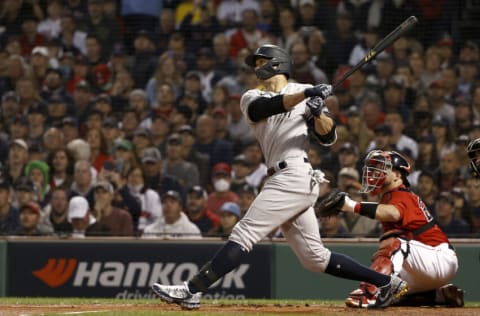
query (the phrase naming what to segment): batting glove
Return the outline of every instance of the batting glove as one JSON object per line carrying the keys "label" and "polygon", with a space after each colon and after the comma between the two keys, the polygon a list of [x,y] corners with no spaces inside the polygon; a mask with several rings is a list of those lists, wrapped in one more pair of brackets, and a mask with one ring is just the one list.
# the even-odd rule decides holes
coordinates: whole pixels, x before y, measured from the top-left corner
{"label": "batting glove", "polygon": [[306,97],[311,97],[318,96],[322,98],[322,99],[326,99],[328,96],[332,94],[332,85],[326,84],[318,84],[318,85],[308,88],[304,90],[304,93]]}
{"label": "batting glove", "polygon": [[313,116],[318,117],[321,115],[322,110],[325,105],[325,100],[320,97],[314,97],[307,100],[306,104]]}

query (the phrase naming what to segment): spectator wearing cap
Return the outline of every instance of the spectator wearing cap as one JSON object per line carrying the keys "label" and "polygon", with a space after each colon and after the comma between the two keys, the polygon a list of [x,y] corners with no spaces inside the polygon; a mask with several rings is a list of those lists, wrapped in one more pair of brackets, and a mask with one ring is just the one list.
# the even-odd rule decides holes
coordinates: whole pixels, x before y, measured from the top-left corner
{"label": "spectator wearing cap", "polygon": [[455,124],[454,128],[457,135],[465,135],[469,134],[470,130],[472,129],[473,121],[475,117],[473,112],[472,105],[471,101],[465,98],[461,97],[454,101],[455,111],[455,120],[454,118]]}
{"label": "spectator wearing cap", "polygon": [[439,161],[437,153],[435,149],[435,138],[430,134],[419,136],[418,141],[419,154],[416,161],[416,165],[418,170],[436,170],[438,167]]}
{"label": "spectator wearing cap", "polygon": [[183,211],[182,202],[179,192],[171,190],[169,190],[161,196],[162,201],[163,215],[152,224],[146,227],[143,232],[142,237],[148,238],[157,237],[170,239],[175,238],[187,238],[194,239],[201,238],[201,231],[195,224],[191,222]]}
{"label": "spectator wearing cap", "polygon": [[5,172],[8,181],[11,183],[15,182],[16,180],[24,174],[24,170],[25,166],[28,161],[28,146],[26,142],[22,139],[15,139],[11,141],[9,147],[7,163],[7,169]]}
{"label": "spectator wearing cap", "polygon": [[470,228],[468,224],[462,219],[455,216],[455,201],[454,197],[452,193],[445,191],[441,191],[436,200],[435,207],[435,216],[436,221],[439,226],[449,238],[462,238],[469,237],[470,233]]}
{"label": "spectator wearing cap", "polygon": [[119,124],[117,118],[113,116],[108,116],[110,117],[106,117],[102,123],[101,131],[106,142],[108,147],[108,152],[111,153],[114,151],[114,147],[115,141],[122,138],[122,132],[119,127]]}
{"label": "spectator wearing cap", "polygon": [[196,139],[193,128],[189,125],[182,125],[176,132],[181,136],[182,142],[182,156],[184,160],[192,163],[197,166],[199,173],[199,182],[202,187],[206,187],[209,183],[209,156],[206,154],[200,152],[194,148],[194,146]]}
{"label": "spectator wearing cap", "polygon": [[406,84],[403,80],[403,78],[397,75],[394,75],[388,80],[385,88],[383,91],[383,108],[384,112],[399,112],[401,115],[403,120],[407,122],[410,117],[410,109],[407,105],[407,93]]}
{"label": "spectator wearing cap", "polygon": [[432,134],[435,139],[435,151],[440,159],[442,152],[447,151],[454,151],[454,138],[453,134],[454,132],[451,127],[449,120],[441,116],[436,115],[433,119],[431,125]]}
{"label": "spectator wearing cap", "polygon": [[151,134],[150,130],[142,127],[137,127],[133,135],[132,143],[135,149],[136,155],[137,157],[141,157],[142,154],[144,149],[152,146],[151,138]]}
{"label": "spectator wearing cap", "polygon": [[476,83],[478,76],[479,71],[478,70],[478,64],[479,60],[469,59],[462,59],[461,56],[458,65],[458,74],[459,72],[458,81],[458,89],[462,94],[467,95],[471,94],[471,90]]}
{"label": "spectator wearing cap", "polygon": [[207,200],[208,196],[206,190],[201,187],[197,185],[192,187],[188,190],[186,206],[185,210],[188,217],[200,230],[203,236],[207,235],[212,229],[216,229],[220,223],[220,218],[213,212],[207,208]]}
{"label": "spectator wearing cap", "polygon": [[[82,79],[75,84],[73,92],[72,91],[73,97],[73,108],[75,109],[74,116],[77,118],[80,125],[84,124],[87,118],[87,115],[90,109],[90,102],[92,98],[92,92],[90,84],[86,80]],[[76,66],[73,68],[75,69],[78,67]],[[87,72],[85,69],[85,76]]]}
{"label": "spectator wearing cap", "polygon": [[360,176],[358,170],[353,167],[344,167],[339,170],[339,171],[337,175],[337,185],[339,190],[344,192],[346,191],[348,187],[352,186],[358,189],[359,190],[361,189]]}
{"label": "spectator wearing cap", "polygon": [[[197,70],[187,72],[184,78],[184,85],[179,97],[177,99],[178,103],[189,107],[192,111],[192,115],[191,122],[196,121],[197,117],[204,112],[207,107],[207,102],[202,95],[201,75]],[[212,101],[208,105],[210,107],[213,101],[213,90],[212,92]],[[220,104],[224,107],[224,102]]]}
{"label": "spectator wearing cap", "polygon": [[96,180],[96,173],[95,178],[92,172],[92,169],[95,170],[91,165],[88,160],[78,160],[75,162],[74,169],[73,181],[70,188],[72,192],[72,196],[78,195],[86,197],[90,191],[93,185]]}
{"label": "spectator wearing cap", "polygon": [[90,161],[93,166],[99,173],[105,161],[113,159],[109,153],[108,146],[106,140],[103,135],[102,130],[97,128],[92,128],[87,131],[86,136],[86,140],[90,146],[91,154]]}
{"label": "spectator wearing cap", "polygon": [[24,16],[21,25],[21,32],[19,36],[19,41],[21,46],[22,56],[27,57],[34,53],[33,51],[35,47],[44,47],[47,41],[46,37],[41,34],[37,32],[38,22],[38,18],[32,14],[27,14],[29,15]]}
{"label": "spectator wearing cap", "polygon": [[98,223],[89,206],[88,201],[84,197],[80,196],[75,196],[69,201],[68,206],[68,213],[67,217],[73,228],[71,237],[76,238],[83,238],[86,236],[105,236],[110,234],[109,228],[102,224]]}
{"label": "spectator wearing cap", "polygon": [[121,119],[121,129],[125,138],[129,138],[129,139],[133,138],[134,133],[137,128],[138,128],[140,121],[140,119],[136,111],[132,108],[128,108],[123,111],[123,115]]}
{"label": "spectator wearing cap", "polygon": [[213,187],[213,191],[209,194],[207,202],[207,208],[213,211],[218,215],[220,214],[220,208],[224,203],[229,202],[238,202],[238,195],[231,190],[231,175],[232,169],[230,165],[226,163],[222,162],[214,165],[212,169],[212,175],[211,179]]}
{"label": "spectator wearing cap", "polygon": [[61,148],[65,147],[64,136],[62,129],[55,127],[49,127],[45,132],[42,139],[42,149],[46,151],[44,152],[47,154],[51,151]]}
{"label": "spectator wearing cap", "polygon": [[46,160],[49,167],[50,173],[49,177],[51,182],[49,183],[51,188],[59,187],[70,188],[73,181],[74,158],[71,152],[65,148],[59,148],[48,153]]}
{"label": "spectator wearing cap", "polygon": [[112,105],[115,112],[121,111],[123,109],[128,106],[129,97],[134,88],[134,83],[131,72],[126,69],[119,69],[113,78],[113,82],[111,90],[107,89],[112,97]]}
{"label": "spectator wearing cap", "polygon": [[394,149],[393,144],[391,140],[392,136],[392,129],[390,125],[383,123],[381,124],[380,124],[374,128],[374,136],[372,140],[369,144],[367,148],[367,152],[371,151],[372,150],[377,149],[385,151],[392,150]]}
{"label": "spectator wearing cap", "polygon": [[172,123],[172,128],[173,130],[177,130],[180,126],[187,125],[194,123],[192,110],[189,106],[181,104],[179,104],[175,109],[170,118],[170,122]]}
{"label": "spectator wearing cap", "polygon": [[79,136],[79,130],[78,119],[75,117],[71,116],[67,116],[62,119],[62,123],[60,128],[61,128],[63,135],[64,146],[70,142],[71,141],[78,138]]}
{"label": "spectator wearing cap", "polygon": [[19,114],[18,114],[14,116],[12,120],[11,125],[6,127],[8,132],[7,132],[9,136],[10,139],[27,139],[28,135],[29,127],[27,118]]}
{"label": "spectator wearing cap", "polygon": [[131,108],[135,109],[136,113],[138,114],[140,123],[139,127],[150,129],[152,124],[152,115],[150,107],[148,98],[145,90],[139,89],[133,89],[129,96],[128,105]]}
{"label": "spectator wearing cap", "polygon": [[228,119],[228,114],[224,107],[217,107],[212,110],[211,114],[215,122],[215,129],[216,139],[224,140],[227,141],[231,142],[231,138],[228,129],[227,130],[228,125],[229,117]]}
{"label": "spectator wearing cap", "polygon": [[72,102],[71,98],[69,94],[65,88],[65,84],[63,75],[62,71],[58,68],[49,67],[46,71],[45,77],[42,84],[40,94],[43,100],[49,102],[55,98],[56,101],[61,100],[66,103],[70,105]]}
{"label": "spectator wearing cap", "polygon": [[1,115],[3,123],[7,126],[9,126],[12,122],[15,117],[20,111],[19,101],[20,101],[18,96],[17,95],[14,91],[6,91],[2,96],[1,110]]}
{"label": "spectator wearing cap", "polygon": [[129,212],[123,209],[118,208],[113,205],[115,191],[112,184],[104,179],[96,183],[92,186],[93,196],[93,205],[92,210],[99,223],[104,225],[110,229],[109,235],[114,236],[133,236],[134,231],[133,226],[132,218]]}
{"label": "spectator wearing cap", "polygon": [[159,194],[153,189],[146,187],[145,182],[144,170],[140,167],[133,167],[127,174],[126,180],[128,190],[132,195],[140,201],[141,207],[141,211],[138,220],[138,225],[136,225],[138,233],[141,234],[147,225],[153,224],[156,220],[162,216],[162,207]]}
{"label": "spectator wearing cap", "polygon": [[471,231],[475,237],[480,236],[480,178],[472,177],[466,180],[467,207],[470,211],[471,215]]}
{"label": "spectator wearing cap", "polygon": [[335,170],[339,170],[343,168],[353,168],[360,171],[359,164],[361,164],[360,157],[360,153],[358,147],[352,143],[346,141],[339,149],[337,153],[338,165],[338,169],[328,168],[326,169]]}
{"label": "spectator wearing cap", "polygon": [[445,118],[452,126],[455,115],[455,111],[453,106],[445,101],[445,93],[443,83],[441,80],[438,79],[431,82],[428,87],[427,91],[428,101],[430,105],[430,111],[434,117],[437,116],[441,116]]}
{"label": "spectator wearing cap", "polygon": [[42,139],[47,127],[47,123],[48,115],[46,106],[42,103],[36,103],[30,107],[28,111],[27,118],[29,126],[28,133],[28,137],[29,141],[42,141]]}
{"label": "spectator wearing cap", "polygon": [[152,76],[157,65],[156,48],[153,36],[147,29],[142,29],[137,32],[133,41],[133,55],[130,59],[132,72],[132,76],[134,83],[134,88],[138,89],[146,87],[148,81]]}
{"label": "spectator wearing cap", "polygon": [[5,179],[1,179],[0,182],[0,235],[5,235],[10,234],[18,230],[20,226],[19,221],[19,213],[18,208],[14,207],[10,201],[12,196],[11,191],[10,185]]}
{"label": "spectator wearing cap", "polygon": [[184,188],[187,189],[199,184],[199,172],[197,166],[194,164],[185,160],[182,154],[182,137],[178,133],[174,133],[169,136],[167,140],[166,157],[163,161],[162,169],[163,167],[162,173],[166,175],[170,175],[176,177]]}
{"label": "spectator wearing cap", "polygon": [[248,184],[245,184],[236,191],[239,197],[238,204],[240,208],[241,214],[241,218],[246,214],[251,205],[258,194],[258,190],[254,187]]}
{"label": "spectator wearing cap", "polygon": [[241,217],[241,212],[240,208],[238,204],[234,202],[226,202],[221,205],[219,212],[220,212],[220,225],[216,229],[212,229],[208,234],[214,236],[225,238],[224,239],[229,237],[232,231],[234,226],[237,224]]}
{"label": "spectator wearing cap", "polygon": [[46,234],[39,230],[38,226],[40,221],[41,215],[41,211],[39,206],[34,202],[30,202],[20,206],[19,211],[19,216],[20,226],[18,230],[13,235],[30,236],[38,236]]}
{"label": "spectator wearing cap", "polygon": [[25,176],[22,176],[15,181],[13,185],[14,193],[15,193],[12,200],[12,204],[19,209],[21,205],[27,204],[31,202],[35,202],[36,193],[36,189],[34,184],[31,179]]}
{"label": "spectator wearing cap", "polygon": [[93,108],[86,113],[86,117],[85,124],[82,128],[81,131],[81,135],[85,134],[87,130],[95,128],[96,129],[101,128],[101,127],[103,120],[103,113],[98,110],[94,108]]}
{"label": "spectator wearing cap", "polygon": [[52,188],[51,194],[51,198],[48,204],[44,208],[44,213],[42,214],[40,222],[38,226],[41,231],[49,233],[53,233],[60,236],[68,235],[72,233],[73,229],[72,225],[68,220],[68,212],[69,194],[69,190],[65,187],[59,187]]}
{"label": "spectator wearing cap", "polygon": [[212,96],[212,90],[216,83],[226,75],[226,74],[216,72],[215,67],[215,61],[212,49],[209,47],[201,47],[197,53],[196,68],[199,72],[202,89],[201,93],[203,97],[207,103],[211,102]]}
{"label": "spectator wearing cap", "polygon": [[247,183],[258,189],[260,188],[260,185],[265,177],[267,176],[267,165],[263,162],[264,158],[261,148],[259,144],[256,140],[250,140],[245,143],[242,152],[245,156],[247,160],[251,163],[252,172],[246,177]]}
{"label": "spectator wearing cap", "polygon": [[93,101],[93,108],[98,111],[102,113],[102,117],[104,118],[110,116],[112,113],[112,100],[111,98],[108,94],[104,93],[100,93]]}
{"label": "spectator wearing cap", "polygon": [[234,157],[232,164],[232,169],[231,190],[238,194],[238,192],[243,186],[247,185],[246,177],[252,172],[250,160],[249,162],[243,153]]}
{"label": "spectator wearing cap", "polygon": [[114,151],[112,155],[113,159],[118,165],[118,169],[123,176],[124,176],[129,169],[134,167],[138,165],[138,160],[135,154],[134,148],[132,142],[127,139],[117,139],[114,143]]}
{"label": "spectator wearing cap", "polygon": [[[162,102],[171,103],[180,95],[183,81],[180,71],[177,71],[178,61],[175,56],[168,52],[166,52],[159,56],[155,72],[148,81],[145,89],[148,96],[150,106],[155,110],[161,105],[162,101],[158,96],[159,91],[163,84],[169,84],[170,88],[173,93],[170,97],[168,93],[167,96],[173,99],[173,100],[166,100]],[[160,104],[156,103],[160,102]]]}
{"label": "spectator wearing cap", "polygon": [[50,191],[49,178],[50,172],[48,164],[46,162],[37,160],[33,160],[26,164],[25,169],[25,175],[33,182],[35,189],[35,201],[43,208],[48,204],[50,197]]}
{"label": "spectator wearing cap", "polygon": [[231,143],[224,140],[216,139],[215,136],[215,123],[213,117],[207,114],[204,114],[199,116],[197,121],[196,130],[195,129],[197,139],[194,148],[200,152],[209,155],[210,163],[210,167],[220,162],[231,163],[233,156],[233,147]]}
{"label": "spectator wearing cap", "polygon": [[453,66],[450,66],[442,68],[441,73],[440,79],[443,83],[445,98],[449,104],[455,105],[455,101],[460,98],[467,99],[467,95],[462,94],[458,89],[458,75],[457,69]]}
{"label": "spectator wearing cap", "polygon": [[63,51],[72,51],[75,56],[77,56],[81,54],[84,55],[86,54],[86,44],[85,42],[87,34],[76,27],[76,20],[72,13],[64,13],[61,17],[60,25],[61,25],[60,33],[58,37],[62,44]]}
{"label": "spectator wearing cap", "polygon": [[183,202],[184,200],[185,190],[178,180],[173,176],[164,174],[163,171],[162,155],[159,149],[155,147],[147,147],[143,152],[141,160],[142,165],[144,173],[144,183],[145,187],[149,188],[156,191],[161,197],[166,191],[172,190],[180,193]]}
{"label": "spectator wearing cap", "polygon": [[152,138],[152,145],[159,148],[163,154],[165,153],[166,141],[167,137],[171,134],[172,130],[172,125],[168,117],[161,114],[153,113],[152,116],[152,124],[150,129]]}

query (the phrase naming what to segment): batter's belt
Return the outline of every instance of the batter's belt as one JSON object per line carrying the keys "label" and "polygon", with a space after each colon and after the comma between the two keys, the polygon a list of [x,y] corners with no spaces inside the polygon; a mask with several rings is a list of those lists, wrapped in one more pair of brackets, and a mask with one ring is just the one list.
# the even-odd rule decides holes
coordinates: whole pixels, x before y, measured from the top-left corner
{"label": "batter's belt", "polygon": [[[267,174],[268,176],[272,176],[274,174],[278,171],[286,168],[287,166],[288,165],[286,160],[282,160],[284,161],[280,161],[274,164],[274,166],[268,168],[267,170]],[[308,158],[304,157],[303,160],[304,163],[309,163],[309,162]]]}

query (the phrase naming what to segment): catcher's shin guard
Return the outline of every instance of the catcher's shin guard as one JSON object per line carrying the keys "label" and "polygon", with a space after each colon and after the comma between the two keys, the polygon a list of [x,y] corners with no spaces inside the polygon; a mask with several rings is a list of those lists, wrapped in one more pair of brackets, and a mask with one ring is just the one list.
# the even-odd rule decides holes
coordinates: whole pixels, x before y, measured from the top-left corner
{"label": "catcher's shin guard", "polygon": [[[376,271],[388,275],[393,275],[394,267],[391,257],[401,249],[401,241],[397,238],[389,238],[382,241],[380,245],[380,249],[373,254],[371,268]],[[351,292],[345,301],[345,303],[348,307],[359,308],[367,308],[369,304],[375,304],[377,288],[372,284],[361,282],[359,288]]]}

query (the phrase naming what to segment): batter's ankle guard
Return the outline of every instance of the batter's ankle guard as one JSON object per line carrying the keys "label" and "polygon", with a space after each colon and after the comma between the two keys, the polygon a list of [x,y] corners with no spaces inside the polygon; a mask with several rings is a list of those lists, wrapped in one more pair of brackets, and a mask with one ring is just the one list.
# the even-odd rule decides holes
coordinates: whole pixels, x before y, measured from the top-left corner
{"label": "batter's ankle guard", "polygon": [[197,290],[201,292],[206,292],[209,287],[219,279],[219,278],[215,272],[214,272],[212,267],[211,262],[207,262],[200,270],[190,281],[189,283],[189,287],[190,287],[192,291]]}

